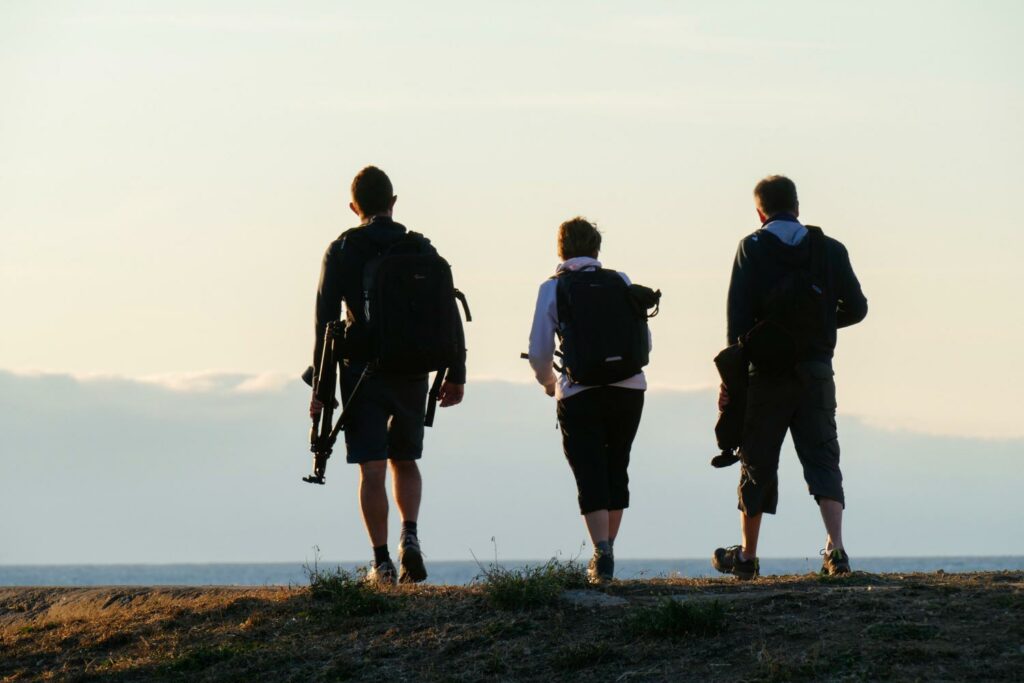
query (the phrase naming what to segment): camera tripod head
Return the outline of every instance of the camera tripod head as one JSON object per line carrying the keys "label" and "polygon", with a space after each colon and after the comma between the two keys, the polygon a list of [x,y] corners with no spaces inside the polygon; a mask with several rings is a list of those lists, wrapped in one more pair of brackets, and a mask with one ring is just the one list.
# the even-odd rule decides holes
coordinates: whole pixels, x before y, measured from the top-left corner
{"label": "camera tripod head", "polygon": [[313,470],[311,474],[302,478],[303,481],[307,483],[325,485],[325,478],[326,462],[330,455],[330,449],[325,452],[318,452],[314,451]]}

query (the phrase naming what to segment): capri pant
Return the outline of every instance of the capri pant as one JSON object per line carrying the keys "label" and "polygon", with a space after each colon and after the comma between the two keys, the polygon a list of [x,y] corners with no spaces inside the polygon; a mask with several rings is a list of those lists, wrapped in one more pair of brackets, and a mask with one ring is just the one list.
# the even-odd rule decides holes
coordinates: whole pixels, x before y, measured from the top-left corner
{"label": "capri pant", "polygon": [[640,422],[644,401],[644,391],[610,386],[602,386],[588,389],[558,402],[557,413],[563,440],[563,451],[575,477],[581,515],[598,510],[617,510],[629,507],[628,468],[632,444]]}

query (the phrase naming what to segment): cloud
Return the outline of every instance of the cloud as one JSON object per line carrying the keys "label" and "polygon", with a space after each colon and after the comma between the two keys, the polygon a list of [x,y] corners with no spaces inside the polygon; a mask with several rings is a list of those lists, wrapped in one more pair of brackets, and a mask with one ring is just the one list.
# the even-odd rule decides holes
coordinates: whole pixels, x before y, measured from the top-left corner
{"label": "cloud", "polygon": [[[341,447],[329,463],[327,488],[311,487],[299,480],[309,469],[307,391],[298,379],[272,374],[193,373],[167,374],[143,381],[120,378],[79,379],[55,374],[0,373],[0,517],[16,520],[32,509],[32,522],[6,524],[0,549],[1,563],[272,561],[301,559],[316,544],[333,560],[361,559],[367,549],[355,495],[359,472],[345,465]],[[423,465],[427,486],[421,520],[429,550],[435,559],[469,559],[469,549],[487,554],[492,536],[498,536],[504,559],[548,557],[556,551],[574,552],[585,534],[575,506],[576,489],[562,455],[552,401],[528,384],[476,381],[463,406],[439,411],[434,428],[428,431]],[[1024,441],[991,442],[880,431],[843,414],[840,429],[849,508],[847,538],[860,555],[939,555],[1004,553],[1022,513],[1020,461]],[[623,557],[699,557],[735,535],[736,470],[714,471],[707,463],[714,450],[713,392],[660,390],[649,393],[631,461],[632,500],[621,550]],[[802,556],[816,552],[821,522],[802,480],[797,459],[788,444],[783,454],[780,512],[765,540],[768,556]]]}
{"label": "cloud", "polygon": [[254,374],[225,371],[201,371],[157,373],[135,376],[96,372],[92,373],[66,373],[35,369],[18,370],[0,370],[0,375],[6,373],[15,377],[70,380],[82,385],[111,384],[124,384],[156,387],[170,392],[190,394],[255,394],[279,392],[289,384],[299,379],[296,375],[270,371]]}
{"label": "cloud", "polygon": [[[196,393],[228,392],[236,389],[239,384],[245,382],[244,375],[234,375],[229,373],[209,372],[187,372],[185,373],[163,373],[139,377],[137,381],[158,386],[175,392]],[[131,378],[122,378],[131,382]]]}
{"label": "cloud", "polygon": [[132,29],[151,28],[198,32],[206,32],[234,34],[317,35],[355,35],[367,29],[367,24],[351,16],[336,15],[302,16],[294,12],[273,14],[248,11],[232,13],[202,12],[180,13],[152,12],[143,10],[110,14],[93,13],[68,17],[62,20],[65,24],[120,29]]}
{"label": "cloud", "polygon": [[276,392],[281,390],[290,383],[295,382],[295,377],[286,373],[270,372],[266,372],[247,378],[234,387],[233,391],[237,393],[261,393]]}
{"label": "cloud", "polygon": [[695,17],[676,13],[619,15],[609,19],[582,25],[560,25],[554,30],[562,40],[595,43],[605,46],[648,48],[655,47],[680,52],[690,52],[710,54],[735,54],[752,55],[769,50],[807,51],[812,50],[835,49],[835,44],[803,39],[759,36],[755,37],[711,32],[704,29]]}

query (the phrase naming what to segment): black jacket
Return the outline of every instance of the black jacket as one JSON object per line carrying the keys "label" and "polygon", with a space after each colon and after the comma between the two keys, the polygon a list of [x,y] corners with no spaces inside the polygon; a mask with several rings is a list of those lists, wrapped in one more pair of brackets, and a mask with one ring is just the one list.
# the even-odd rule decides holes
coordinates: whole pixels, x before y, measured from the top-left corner
{"label": "black jacket", "polygon": [[[345,302],[346,320],[349,332],[358,337],[359,327],[365,324],[365,313],[362,306],[363,296],[363,271],[366,264],[375,257],[388,245],[408,231],[404,226],[385,216],[376,216],[367,224],[346,231],[330,244],[324,254],[315,310],[315,329],[314,368],[319,369],[324,332],[328,323],[340,318],[342,301]],[[462,349],[459,362],[447,370],[446,379],[452,383],[464,384],[466,377],[464,331],[459,317],[459,337]],[[426,238],[422,236],[423,248],[436,253],[435,249]],[[354,232],[359,232],[359,239],[350,239]]]}
{"label": "black jacket", "polygon": [[[795,246],[788,245],[768,230],[761,229],[743,239],[739,245],[734,262],[728,296],[727,313],[727,343],[734,344],[762,318],[762,309],[766,296],[790,270],[808,266],[810,258],[810,240],[805,238]],[[830,307],[825,327],[817,339],[813,340],[808,356],[797,360],[830,362],[836,345],[837,329],[861,322],[867,314],[867,301],[851,265],[847,250],[839,241],[825,236],[826,292],[834,302],[834,307]]]}

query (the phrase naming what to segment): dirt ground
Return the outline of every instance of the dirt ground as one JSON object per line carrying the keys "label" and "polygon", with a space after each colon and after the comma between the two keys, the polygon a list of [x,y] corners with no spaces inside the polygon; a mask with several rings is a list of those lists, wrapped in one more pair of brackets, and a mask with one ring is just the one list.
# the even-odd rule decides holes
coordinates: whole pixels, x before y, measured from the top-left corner
{"label": "dirt ground", "polygon": [[[0,681],[303,681],[371,680],[388,681],[577,681],[1024,680],[1024,572],[880,575],[856,574],[840,581],[811,576],[771,577],[742,585],[731,580],[674,579],[620,582],[598,590],[579,591],[542,607],[498,609],[488,598],[485,587],[401,587],[387,592],[383,600],[343,608],[302,588],[148,587],[61,588],[0,588]],[[671,610],[672,603],[694,606],[694,613],[716,617],[714,632],[687,627],[692,614]]]}

